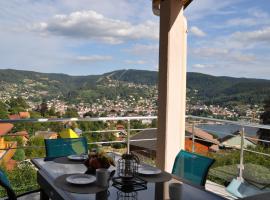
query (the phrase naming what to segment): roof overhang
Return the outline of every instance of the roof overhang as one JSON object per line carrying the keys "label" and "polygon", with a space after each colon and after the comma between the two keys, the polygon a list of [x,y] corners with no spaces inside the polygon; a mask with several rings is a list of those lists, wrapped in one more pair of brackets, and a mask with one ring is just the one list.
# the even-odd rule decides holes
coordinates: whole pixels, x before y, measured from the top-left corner
{"label": "roof overhang", "polygon": [[[153,12],[155,15],[160,16],[160,1],[163,1],[161,0],[152,0],[152,8]],[[183,2],[184,9],[188,7],[188,5],[194,0],[182,0]]]}

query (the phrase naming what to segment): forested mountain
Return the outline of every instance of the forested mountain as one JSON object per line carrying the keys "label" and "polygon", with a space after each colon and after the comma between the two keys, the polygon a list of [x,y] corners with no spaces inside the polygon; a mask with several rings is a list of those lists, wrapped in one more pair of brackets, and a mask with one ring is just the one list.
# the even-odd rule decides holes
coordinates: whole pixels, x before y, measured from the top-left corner
{"label": "forested mountain", "polygon": [[[90,100],[90,103],[93,99],[102,97],[113,98],[119,95],[122,96],[135,94],[144,96],[149,90],[155,90],[158,78],[158,72],[141,70],[120,70],[107,73],[100,75],[76,76],[72,76],[64,74],[43,73],[6,69],[8,70],[0,70],[0,90],[6,94],[12,91],[20,95],[20,93],[26,94],[30,94],[35,92],[39,94],[44,94],[48,98],[57,96],[71,101],[75,99],[80,100]],[[203,102],[209,104],[243,104],[249,103],[254,104],[260,103],[270,95],[270,80],[226,77],[219,77],[198,73],[189,72],[187,75],[188,96],[192,96],[194,100]]]}
{"label": "forested mountain", "polygon": [[242,103],[243,104],[255,104],[262,103],[265,99],[270,97],[270,80],[259,79],[243,78],[239,78],[227,77],[223,76],[219,77],[198,73],[188,73],[187,78],[187,86],[191,91],[198,90],[197,98],[208,104],[231,105]]}

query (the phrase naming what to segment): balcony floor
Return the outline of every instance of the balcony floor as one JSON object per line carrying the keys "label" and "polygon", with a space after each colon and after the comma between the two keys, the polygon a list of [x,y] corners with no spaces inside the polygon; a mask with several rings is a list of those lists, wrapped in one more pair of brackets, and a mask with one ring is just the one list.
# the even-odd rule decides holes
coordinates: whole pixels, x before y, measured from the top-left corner
{"label": "balcony floor", "polygon": [[224,186],[218,184],[208,180],[207,179],[205,187],[206,189],[207,190],[211,192],[215,193],[221,196],[230,200],[232,200],[237,199],[237,198],[233,196],[229,193],[226,190]]}

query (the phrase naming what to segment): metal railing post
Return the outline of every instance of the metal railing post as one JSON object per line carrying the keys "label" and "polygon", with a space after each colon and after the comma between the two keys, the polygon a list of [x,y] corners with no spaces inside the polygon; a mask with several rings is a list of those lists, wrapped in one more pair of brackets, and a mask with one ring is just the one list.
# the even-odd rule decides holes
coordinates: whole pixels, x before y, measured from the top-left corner
{"label": "metal railing post", "polygon": [[243,181],[243,177],[244,163],[244,137],[245,131],[244,127],[242,127],[241,136],[241,142],[240,157],[240,164],[238,165],[239,171],[239,175],[238,179],[241,181]]}
{"label": "metal railing post", "polygon": [[193,120],[192,125],[192,152],[195,152],[195,123]]}
{"label": "metal railing post", "polygon": [[127,152],[129,155],[130,151],[130,119],[127,120],[128,124],[128,126],[127,129],[128,127],[127,134]]}

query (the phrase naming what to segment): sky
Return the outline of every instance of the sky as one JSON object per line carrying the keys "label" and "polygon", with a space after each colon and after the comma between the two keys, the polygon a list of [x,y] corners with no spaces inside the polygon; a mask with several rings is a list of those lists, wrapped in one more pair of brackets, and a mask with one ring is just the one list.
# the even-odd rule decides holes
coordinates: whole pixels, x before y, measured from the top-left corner
{"label": "sky", "polygon": [[[152,14],[151,0],[49,0],[1,0],[0,5],[0,69],[8,68],[53,73],[64,73],[74,75],[100,74],[119,69],[129,69],[158,70],[159,19],[160,18]],[[270,0],[265,0],[194,0],[185,11],[188,22],[188,71],[205,73],[220,76],[246,77],[270,79]]]}

